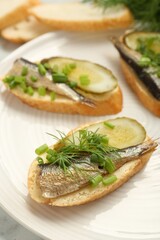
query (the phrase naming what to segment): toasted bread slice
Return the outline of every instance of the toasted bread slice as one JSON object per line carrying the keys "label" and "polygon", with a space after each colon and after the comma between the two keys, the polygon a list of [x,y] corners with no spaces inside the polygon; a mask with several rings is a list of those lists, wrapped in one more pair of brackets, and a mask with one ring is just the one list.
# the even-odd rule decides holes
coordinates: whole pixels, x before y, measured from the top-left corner
{"label": "toasted bread slice", "polygon": [[35,92],[33,96],[30,96],[26,94],[20,89],[13,89],[10,91],[24,103],[34,108],[35,108],[46,111],[58,113],[72,114],[76,114],[92,116],[98,116],[115,114],[121,111],[122,109],[122,94],[121,90],[119,86],[118,85],[115,89],[105,94],[103,94],[103,99],[99,98],[99,96],[95,94],[94,96],[92,93],[92,98],[96,106],[92,107],[88,106],[80,102],[76,102],[65,97],[60,96],[56,95],[56,99],[53,101],[51,101],[50,95],[46,93],[46,96],[41,97],[36,93]]}
{"label": "toasted bread slice", "polygon": [[106,9],[106,12],[92,5],[81,3],[75,2],[70,3],[56,4],[45,4],[32,8],[29,12],[34,15],[37,19],[50,26],[59,29],[63,30],[80,31],[92,31],[103,30],[113,28],[113,29],[124,28],[128,26],[132,23],[133,19],[131,14],[127,8],[121,6],[117,6],[113,8]]}
{"label": "toasted bread slice", "polygon": [[2,30],[1,34],[3,38],[15,43],[23,43],[31,40],[45,33],[53,31],[53,28],[49,27],[49,26],[42,23],[37,20],[32,16],[28,16],[27,18],[17,23]]}
{"label": "toasted bread slice", "polygon": [[114,191],[126,182],[143,168],[150,158],[152,154],[153,153],[148,153],[139,159],[135,160],[124,165],[113,174],[117,176],[118,180],[114,183],[108,186],[104,186],[100,184],[95,189],[91,186],[86,187],[80,190],[73,193],[62,196],[55,199],[46,199],[42,197],[40,188],[38,184],[37,183],[37,177],[40,173],[38,168],[37,167],[37,161],[35,160],[32,164],[29,171],[28,182],[28,186],[31,197],[34,200],[39,203],[45,204],[53,206],[58,206],[62,207],[79,205],[87,203],[93,201],[102,197]]}
{"label": "toasted bread slice", "polygon": [[[40,168],[36,166],[38,165],[37,160],[34,160],[30,167],[29,171],[28,180],[28,185],[29,193],[32,199],[39,203],[45,204],[53,206],[61,206],[61,207],[78,205],[87,203],[93,201],[102,197],[114,191],[122,185],[143,168],[148,161],[154,151],[154,147],[152,150],[126,163],[113,173],[116,175],[117,179],[116,181],[105,187],[101,182],[98,186],[94,187],[90,185],[84,187],[74,192],[54,198],[48,198],[42,197],[41,189],[39,184]],[[109,134],[109,139],[114,147],[118,147],[122,148],[127,147],[145,142],[148,138],[143,127],[137,122],[132,119],[126,118],[119,118],[115,119],[107,120],[115,125],[115,129],[113,129],[113,135],[111,129],[105,131],[103,128],[103,134]],[[98,128],[98,132],[101,127],[103,127],[99,121],[98,123],[94,123],[83,126],[77,129],[79,130],[83,129],[87,127],[89,130],[94,129]],[[76,129],[71,134],[78,130]],[[138,133],[138,139],[136,138]],[[93,124],[94,125],[93,129],[92,128]]]}
{"label": "toasted bread slice", "polygon": [[13,1],[7,0],[3,0],[1,1],[0,2],[0,30],[9,26],[16,23],[17,22],[25,18],[28,14],[28,9],[33,6],[39,4],[39,0],[11,0]]}

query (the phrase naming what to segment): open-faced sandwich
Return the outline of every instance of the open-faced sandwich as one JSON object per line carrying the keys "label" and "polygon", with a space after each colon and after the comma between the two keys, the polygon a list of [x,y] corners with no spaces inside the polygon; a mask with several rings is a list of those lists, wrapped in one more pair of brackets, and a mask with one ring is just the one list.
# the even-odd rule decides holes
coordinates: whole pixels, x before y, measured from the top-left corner
{"label": "open-faced sandwich", "polygon": [[122,69],[124,73],[126,80],[137,95],[140,100],[144,105],[147,108],[156,115],[160,116],[160,33],[136,32],[126,33],[120,40],[114,39],[114,43],[120,54],[121,60]]}
{"label": "open-faced sandwich", "polygon": [[[60,132],[60,138],[57,143],[49,147],[45,144],[37,148],[35,151],[38,156],[33,162],[30,167],[28,177],[28,185],[29,193],[32,199],[39,203],[55,206],[71,206],[83,204],[90,202],[110,193],[118,188],[144,167],[158,144],[148,137],[143,126],[135,120],[128,118],[122,117],[94,123],[93,123],[82,126],[70,132],[66,135]],[[58,138],[52,135],[56,139]]]}
{"label": "open-faced sandwich", "polygon": [[58,57],[54,57],[52,58],[43,60],[39,63],[33,63],[21,58],[15,61],[11,70],[6,75],[3,80],[7,88],[16,96],[25,103],[36,108],[52,112],[76,114],[89,115],[102,115],[118,113],[122,108],[122,94],[117,80],[110,70],[100,65],[88,61],[84,61],[70,58]]}
{"label": "open-faced sandwich", "polygon": [[102,9],[97,7],[93,4],[88,4],[79,1],[79,2],[58,3],[54,4],[55,3],[42,4],[38,7],[34,7],[29,10],[29,13],[35,17],[41,22],[47,25],[56,29],[74,31],[96,31],[110,29],[114,29],[125,28],[129,26],[133,23],[133,18],[131,13],[129,9],[125,6],[121,4],[115,6],[107,7],[106,6],[105,11]]}
{"label": "open-faced sandwich", "polygon": [[1,30],[13,24],[17,23],[17,22],[22,20],[28,16],[28,9],[36,5],[40,4],[40,1],[38,0],[12,0],[14,1],[6,0],[1,0],[0,3],[0,30]]}

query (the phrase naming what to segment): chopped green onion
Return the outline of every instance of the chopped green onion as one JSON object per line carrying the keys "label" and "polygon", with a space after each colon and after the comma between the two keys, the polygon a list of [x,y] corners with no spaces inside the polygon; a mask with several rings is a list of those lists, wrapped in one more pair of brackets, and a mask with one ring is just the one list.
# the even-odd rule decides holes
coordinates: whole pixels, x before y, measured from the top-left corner
{"label": "chopped green onion", "polygon": [[96,176],[91,178],[90,180],[90,184],[91,183],[93,187],[96,187],[101,181],[102,183],[103,177],[99,174],[97,175]]}
{"label": "chopped green onion", "polygon": [[103,177],[102,183],[106,186],[107,186],[113,183],[117,180],[117,176],[113,175],[110,176],[108,176],[108,177],[104,179]]}
{"label": "chopped green onion", "polygon": [[62,71],[65,75],[69,75],[70,74],[72,70],[68,64],[66,65],[65,66],[62,70]]}
{"label": "chopped green onion", "polygon": [[57,160],[56,159],[57,154],[56,156],[57,152],[56,151],[52,149],[48,149],[47,152],[46,160],[47,158],[48,162],[53,163]]}
{"label": "chopped green onion", "polygon": [[10,89],[16,88],[15,87],[18,85],[14,80],[10,82],[9,85]]}
{"label": "chopped green onion", "polygon": [[30,78],[32,82],[35,82],[39,79],[35,76],[31,76]]}
{"label": "chopped green onion", "polygon": [[73,81],[71,81],[67,84],[72,88],[73,88],[77,87],[77,83]]}
{"label": "chopped green onion", "polygon": [[54,163],[55,159],[52,155],[48,154],[47,154],[46,158],[49,163]]}
{"label": "chopped green onion", "polygon": [[50,163],[51,161],[52,155],[48,154],[47,153],[46,158]]}
{"label": "chopped green onion", "polygon": [[15,76],[8,76],[4,78],[3,81],[3,82],[8,83],[12,82],[14,80]]}
{"label": "chopped green onion", "polygon": [[23,76],[15,76],[14,81],[19,84],[26,81],[25,77]]}
{"label": "chopped green onion", "polygon": [[27,86],[25,82],[21,82],[23,83],[20,83],[20,86],[21,88],[24,92],[25,94],[27,91]]}
{"label": "chopped green onion", "polygon": [[57,64],[55,64],[52,68],[53,73],[58,73],[59,68]]}
{"label": "chopped green onion", "polygon": [[108,159],[105,159],[105,168],[109,173],[113,173],[115,170],[115,166],[113,162],[110,158],[106,158]]}
{"label": "chopped green onion", "polygon": [[44,76],[46,74],[46,70],[44,66],[42,65],[44,64],[38,64],[38,70],[40,74],[40,75]]}
{"label": "chopped green onion", "polygon": [[151,59],[147,57],[142,56],[139,62],[139,65],[143,67],[148,67],[150,65],[151,61]]}
{"label": "chopped green onion", "polygon": [[40,155],[44,153],[48,150],[48,145],[46,144],[44,144],[42,145],[35,150],[35,153],[38,155]]}
{"label": "chopped green onion", "polygon": [[70,64],[66,64],[62,70],[62,71],[65,75],[69,75],[76,66],[76,64],[72,63]]}
{"label": "chopped green onion", "polygon": [[80,84],[84,86],[88,86],[90,84],[90,80],[88,76],[89,75],[82,75],[79,77],[80,83]]}
{"label": "chopped green onion", "polygon": [[109,141],[108,137],[107,136],[103,136],[105,137],[102,137],[101,142],[107,145]]}
{"label": "chopped green onion", "polygon": [[50,95],[51,101],[54,101],[56,98],[56,93],[55,92],[51,92]]}
{"label": "chopped green onion", "polygon": [[47,152],[49,155],[55,155],[56,151],[52,149],[48,149]]}
{"label": "chopped green onion", "polygon": [[21,74],[22,76],[26,76],[28,73],[28,68],[25,66],[23,66]]}
{"label": "chopped green onion", "polygon": [[71,63],[69,64],[70,68],[75,69],[76,67],[76,63]]}
{"label": "chopped green onion", "polygon": [[53,73],[52,76],[54,82],[57,83],[66,83],[68,79],[66,75],[63,73]]}
{"label": "chopped green onion", "polygon": [[42,65],[46,68],[45,69],[49,70],[47,69],[51,69],[51,67],[49,63],[45,63]]}
{"label": "chopped green onion", "polygon": [[33,96],[34,92],[33,88],[30,86],[27,88],[27,94],[31,96]]}
{"label": "chopped green onion", "polygon": [[46,94],[46,88],[42,86],[38,88],[38,94],[41,96],[45,96]]}
{"label": "chopped green onion", "polygon": [[39,164],[44,164],[44,162],[42,158],[41,157],[37,157],[37,160]]}
{"label": "chopped green onion", "polygon": [[104,121],[104,124],[105,126],[111,128],[109,129],[114,129],[115,127],[116,126],[111,123],[106,121],[105,123]]}

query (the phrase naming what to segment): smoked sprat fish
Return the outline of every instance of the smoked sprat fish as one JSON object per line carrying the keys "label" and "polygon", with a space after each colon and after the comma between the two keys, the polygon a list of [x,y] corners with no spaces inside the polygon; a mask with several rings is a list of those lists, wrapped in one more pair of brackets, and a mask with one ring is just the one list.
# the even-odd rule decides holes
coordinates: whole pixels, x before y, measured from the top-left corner
{"label": "smoked sprat fish", "polygon": [[153,139],[148,136],[144,127],[134,119],[123,117],[113,119],[107,119],[105,120],[87,124],[74,129],[67,134],[58,131],[59,136],[50,134],[56,141],[56,143],[49,147],[46,143],[35,149],[37,156],[32,163],[29,170],[28,179],[28,188],[30,196],[36,202],[53,206],[66,207],[80,205],[96,200],[111,193],[124,184],[144,167],[156,149],[159,142],[159,139]]}
{"label": "smoked sprat fish", "polygon": [[[52,74],[48,71],[46,71],[45,75],[41,75],[39,72],[39,70],[38,65],[27,60],[22,58],[15,60],[13,67],[9,72],[8,75],[11,76],[15,76],[21,75],[21,74],[23,67],[26,67],[28,69],[28,73],[25,77],[27,85],[28,85],[34,88],[38,89],[39,87],[43,87],[50,91],[54,91],[56,93],[69,98],[76,102],[80,102],[87,105],[91,107],[93,107],[95,106],[93,102],[89,99],[85,97],[81,94],[76,91],[76,90],[72,88],[68,85],[64,83],[58,83],[54,82],[54,79]],[[32,81],[31,79],[33,75],[36,80],[37,77],[38,81]]]}
{"label": "smoked sprat fish", "polygon": [[140,53],[138,51],[128,48],[125,43],[113,38],[113,42],[119,53],[121,57],[135,72],[138,76],[139,80],[142,81],[142,82],[152,95],[158,100],[160,100],[160,79],[155,73],[155,68],[152,66],[146,68],[146,67],[140,65],[140,61],[142,57]]}
{"label": "smoked sprat fish", "polygon": [[[71,166],[69,166],[67,172],[66,172],[59,166],[52,164],[43,164],[39,165],[40,171],[39,180],[40,188],[42,192],[42,196],[45,198],[55,198],[59,196],[62,196],[66,194],[74,192],[84,187],[90,183],[90,179],[94,177],[98,174],[102,174],[104,177],[110,173],[106,169],[102,168],[98,163],[93,163],[90,155],[86,156],[85,155],[78,159],[79,160],[74,160]],[[114,171],[118,169],[127,162],[132,161],[137,159],[146,153],[152,151],[156,148],[157,144],[156,142],[149,140],[141,144],[122,149],[112,151],[108,154],[106,154],[106,159],[110,159],[114,165]]]}

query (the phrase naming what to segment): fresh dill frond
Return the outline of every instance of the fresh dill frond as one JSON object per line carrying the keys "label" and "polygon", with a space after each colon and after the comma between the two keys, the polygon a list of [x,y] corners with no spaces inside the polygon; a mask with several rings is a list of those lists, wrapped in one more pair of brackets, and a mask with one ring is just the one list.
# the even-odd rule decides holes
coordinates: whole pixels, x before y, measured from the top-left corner
{"label": "fresh dill frond", "polygon": [[137,28],[141,30],[156,31],[160,31],[160,0],[114,0],[82,0],[82,2],[89,2],[94,4],[103,9],[118,5],[118,4],[122,4],[129,8],[129,9],[133,15],[136,21],[135,28]]}
{"label": "fresh dill frond", "polygon": [[109,158],[109,154],[114,153],[116,153],[116,148],[109,146],[108,141],[109,143],[107,136],[102,134],[98,133],[98,129],[94,132],[85,129],[77,131],[76,134],[73,134],[68,137],[63,133],[59,131],[58,132],[60,136],[60,137],[50,134],[54,139],[58,140],[59,144],[57,145],[56,149],[50,149],[47,151],[46,160],[51,164],[55,164],[59,166],[65,171],[66,171],[69,166],[73,163],[77,162],[80,163],[80,162],[84,163],[84,158],[89,156],[91,164],[92,162],[96,163],[101,167],[105,169],[109,168],[108,167]]}
{"label": "fresh dill frond", "polygon": [[61,136],[59,137],[53,134],[49,133],[46,133],[51,136],[56,140],[64,141],[62,140],[65,139],[66,136],[65,133],[61,132],[62,131],[57,130],[57,133]]}

